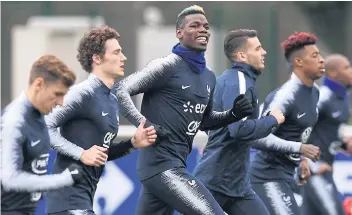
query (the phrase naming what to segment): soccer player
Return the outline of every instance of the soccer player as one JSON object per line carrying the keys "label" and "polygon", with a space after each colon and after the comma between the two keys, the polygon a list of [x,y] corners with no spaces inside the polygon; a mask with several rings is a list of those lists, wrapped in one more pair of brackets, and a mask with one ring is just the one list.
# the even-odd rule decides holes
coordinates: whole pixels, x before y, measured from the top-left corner
{"label": "soccer player", "polygon": [[349,108],[350,104],[349,98],[347,92],[348,88],[352,86],[352,69],[350,61],[344,56],[339,54],[334,54],[326,57],[325,62],[326,75],[323,80],[323,85],[320,89],[320,96],[318,104],[319,114],[318,121],[312,132],[309,142],[313,143],[320,147],[321,151],[321,160],[311,166],[312,176],[304,188],[303,214],[308,215],[312,214],[329,215],[344,215],[341,198],[333,179],[333,171],[332,167],[337,150],[344,148],[348,152],[352,155],[352,141],[346,139],[346,143],[344,143],[344,138],[340,139],[339,134],[339,127],[347,123],[350,116]]}
{"label": "soccer player", "polygon": [[42,192],[47,190],[56,189],[72,185],[82,177],[82,169],[78,168],[74,165],[68,166],[61,171],[54,175],[46,175],[50,146],[50,140],[47,128],[44,119],[44,115],[50,113],[55,106],[63,104],[63,99],[69,88],[76,80],[75,74],[59,59],[52,55],[44,55],[37,60],[32,66],[29,78],[29,85],[25,91],[16,99],[9,104],[1,113],[1,164],[1,214],[6,215],[27,215],[34,214],[37,206],[37,202],[42,198]]}
{"label": "soccer player", "polygon": [[[250,161],[250,150],[251,146],[255,146],[283,152],[302,152],[308,155],[311,150],[318,152],[318,147],[311,145],[303,145],[298,142],[292,142],[277,138],[273,135],[269,135],[274,127],[284,122],[285,118],[279,109],[272,109],[268,115],[258,119],[259,106],[255,90],[252,104],[255,109],[254,113],[246,119],[231,124],[226,127],[210,132],[208,142],[201,158],[194,171],[195,175],[211,192],[214,197],[227,214],[231,215],[260,214],[270,215],[261,199],[253,192],[250,185],[248,172]],[[224,45],[225,54],[232,63],[232,67],[224,72],[217,80],[214,95],[214,109],[220,111],[228,109],[231,105],[231,101],[249,88],[255,88],[256,81],[264,68],[264,60],[266,53],[261,44],[257,36],[257,31],[246,29],[229,31],[225,38]]]}
{"label": "soccer player", "polygon": [[[75,163],[84,169],[85,176],[80,184],[62,189],[48,192],[47,205],[47,210],[49,214],[63,215],[74,214],[84,214],[93,215],[93,200],[99,179],[104,169],[104,163],[108,160],[112,160],[120,157],[132,152],[136,148],[145,147],[150,145],[155,142],[156,136],[154,127],[144,128],[145,122],[142,120],[133,138],[119,143],[113,142],[119,127],[119,104],[115,95],[117,87],[115,83],[118,77],[124,76],[124,63],[126,58],[119,43],[119,34],[113,29],[107,26],[93,29],[84,35],[79,44],[77,58],[80,63],[86,72],[90,73],[88,79],[72,87],[65,98],[65,102],[63,106],[54,110],[46,119],[49,129],[49,133],[52,140],[52,145],[58,152],[57,158],[55,162],[53,172],[60,172],[70,164]],[[84,150],[92,150],[88,155],[87,159],[84,159]],[[89,161],[89,154],[97,156]]]}
{"label": "soccer player", "polygon": [[[151,61],[144,69],[129,76],[121,81],[117,95],[122,104],[121,111],[127,119],[135,125],[145,118],[156,128],[158,137],[157,144],[143,149],[140,152],[137,170],[140,179],[143,185],[136,213],[148,215],[153,214],[172,214],[175,209],[179,212],[186,215],[196,215],[225,214],[210,193],[197,178],[186,171],[186,159],[192,148],[193,139],[199,129],[204,130],[215,129],[236,121],[252,113],[252,106],[249,99],[251,95],[246,96],[242,94],[234,100],[233,105],[230,109],[223,112],[216,112],[212,110],[212,100],[216,79],[215,74],[207,68],[204,56],[210,35],[209,31],[209,25],[202,8],[198,6],[192,6],[183,10],[178,16],[176,24],[176,35],[180,42],[174,46],[170,55]],[[131,100],[131,96],[144,92],[141,114],[136,108]]]}
{"label": "soccer player", "polygon": [[[324,60],[316,45],[317,39],[313,34],[302,32],[298,32],[289,36],[287,40],[282,43],[286,59],[292,65],[293,73],[290,79],[282,86],[270,93],[265,100],[263,112],[264,116],[272,110],[276,109],[280,109],[285,117],[285,122],[278,127],[273,133],[277,137],[286,140],[300,142],[306,144],[312,130],[318,119],[317,104],[319,97],[319,90],[314,81],[320,78],[324,73]],[[251,165],[250,172],[250,179],[253,189],[259,196],[265,204],[271,215],[295,214],[299,214],[299,210],[293,194],[296,183],[294,179],[295,169],[299,165],[299,170],[300,183],[304,183],[310,175],[307,158],[300,158],[300,154],[285,154],[278,152],[258,151]],[[319,158],[319,152],[316,156],[315,160]]]}

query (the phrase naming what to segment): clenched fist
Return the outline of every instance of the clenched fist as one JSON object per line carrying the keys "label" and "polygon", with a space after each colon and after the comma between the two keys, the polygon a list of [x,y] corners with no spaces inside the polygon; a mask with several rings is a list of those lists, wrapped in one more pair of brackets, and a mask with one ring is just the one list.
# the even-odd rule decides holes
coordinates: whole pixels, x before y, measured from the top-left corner
{"label": "clenched fist", "polygon": [[315,162],[316,161],[320,159],[320,151],[319,147],[316,146],[311,144],[302,144],[300,149],[300,153],[304,156],[310,159]]}
{"label": "clenched fist", "polygon": [[95,145],[90,148],[84,151],[81,156],[80,161],[85,164],[85,165],[98,167],[105,164],[108,158],[107,151],[109,149]]}

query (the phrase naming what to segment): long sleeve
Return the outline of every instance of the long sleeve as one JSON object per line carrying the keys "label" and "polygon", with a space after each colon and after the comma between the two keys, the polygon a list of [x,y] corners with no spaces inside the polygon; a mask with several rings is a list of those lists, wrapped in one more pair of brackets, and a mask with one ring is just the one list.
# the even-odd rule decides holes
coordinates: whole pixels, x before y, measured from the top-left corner
{"label": "long sleeve", "polygon": [[221,128],[242,119],[234,116],[231,112],[233,105],[234,100],[236,99],[239,94],[238,91],[229,93],[225,96],[231,96],[228,98],[226,98],[228,103],[225,109],[219,108],[222,106],[221,101],[217,101],[218,98],[224,98],[224,94],[226,94],[227,88],[222,80],[218,79],[215,88],[211,93],[209,101],[206,109],[204,113],[202,121],[199,129],[203,131],[210,130],[215,130]]}
{"label": "long sleeve", "polygon": [[267,135],[269,136],[260,139],[254,140],[251,141],[252,146],[263,151],[276,151],[286,153],[284,152],[291,153],[299,153],[302,143],[298,142],[285,140],[278,137],[272,134]]}
{"label": "long sleeve", "polygon": [[265,137],[269,135],[272,131],[273,127],[278,124],[274,116],[266,116],[260,119],[249,119],[242,121],[236,122],[230,125],[229,124],[229,128],[230,136],[237,139],[242,140],[253,140]]}
{"label": "long sleeve", "polygon": [[231,113],[231,109],[221,112],[220,112],[213,110],[213,97],[214,99],[213,92],[212,92],[210,97],[209,102],[203,116],[201,124],[199,128],[202,131],[211,130],[215,130],[223,127],[237,121],[241,119],[236,117]]}
{"label": "long sleeve", "polygon": [[114,160],[118,158],[120,158],[129,154],[137,150],[132,145],[131,139],[128,140],[119,142],[114,142],[110,145],[108,153],[108,161]]}
{"label": "long sleeve", "polygon": [[2,152],[1,160],[2,166],[2,184],[5,190],[23,191],[27,192],[38,191],[45,191],[53,189],[56,189],[67,186],[72,185],[74,182],[68,169],[60,174],[48,175],[38,175],[29,173],[22,170],[24,159],[23,150],[23,145],[26,139],[23,135],[23,129],[21,129],[21,123],[18,122],[16,123],[12,116],[2,116],[2,132],[1,144]]}
{"label": "long sleeve", "polygon": [[139,112],[133,103],[131,96],[138,95],[136,94],[144,93],[159,89],[163,86],[165,86],[168,80],[172,73],[170,68],[174,66],[181,58],[176,55],[172,54],[165,57],[156,59],[152,61],[141,70],[134,73],[119,82],[119,85],[117,91],[117,97],[120,103],[120,111],[124,117],[137,127],[140,123],[145,117]]}
{"label": "long sleeve", "polygon": [[[214,120],[213,117],[206,117],[207,121],[210,121],[207,126],[203,125],[204,127],[208,127],[209,124],[220,126],[220,127],[227,126],[230,133],[230,136],[239,140],[249,140],[258,139],[264,137],[268,135],[272,132],[272,129],[277,123],[276,119],[272,116],[267,116],[260,119],[255,119],[245,120],[235,119],[229,111],[233,106],[233,102],[240,94],[241,87],[240,83],[236,83],[226,84],[226,80],[218,80],[214,91],[215,97],[214,101],[215,107],[222,107],[216,109],[223,110],[228,110],[222,113],[226,116],[221,122],[221,116],[218,117],[218,121]],[[245,89],[242,89],[241,93],[245,93]],[[221,101],[217,100],[221,99]],[[215,114],[212,115],[215,116]]]}
{"label": "long sleeve", "polygon": [[84,108],[89,108],[88,102],[90,97],[85,92],[81,92],[78,87],[70,90],[64,99],[64,105],[56,108],[48,115],[45,118],[46,123],[49,130],[49,134],[51,139],[51,147],[61,154],[71,157],[76,160],[79,160],[84,150],[84,149],[69,141],[61,135],[58,129],[66,122],[75,117],[82,116],[84,115]]}
{"label": "long sleeve", "polygon": [[[252,119],[242,120],[228,125],[229,132],[231,137],[241,140],[252,140],[261,138],[265,137],[271,133],[273,127],[277,125],[276,119],[272,116],[265,116],[259,119]],[[239,91],[240,87],[226,87],[222,96],[222,103],[224,109],[228,109],[232,107],[232,99],[237,97],[240,93]]]}

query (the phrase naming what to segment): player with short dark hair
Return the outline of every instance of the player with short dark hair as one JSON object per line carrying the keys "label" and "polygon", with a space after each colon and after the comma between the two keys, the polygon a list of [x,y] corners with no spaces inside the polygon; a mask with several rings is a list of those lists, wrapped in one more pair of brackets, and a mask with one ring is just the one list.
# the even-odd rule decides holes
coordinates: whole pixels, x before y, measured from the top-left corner
{"label": "player with short dark hair", "polygon": [[303,197],[303,215],[315,214],[324,215],[344,215],[345,213],[342,204],[341,198],[333,179],[333,163],[337,152],[342,150],[352,154],[352,137],[347,137],[342,131],[344,125],[345,127],[350,116],[350,101],[348,95],[348,90],[352,85],[352,69],[350,61],[345,56],[338,54],[333,54],[326,57],[325,62],[326,76],[324,77],[322,86],[320,89],[320,98],[318,104],[319,116],[318,121],[312,132],[309,142],[319,146],[321,150],[321,160],[311,165],[312,176],[304,188]]}
{"label": "player with short dark hair", "polygon": [[[314,81],[320,78],[325,73],[324,64],[324,60],[316,44],[318,40],[313,34],[302,32],[296,32],[288,37],[282,44],[287,61],[292,65],[293,71],[291,78],[285,84],[268,95],[265,101],[263,111],[263,117],[273,109],[280,109],[284,115],[286,120],[272,133],[276,136],[282,139],[307,144],[310,134],[318,119],[317,103],[319,98],[319,90]],[[299,171],[300,183],[304,184],[310,175],[307,158],[301,158],[299,153],[291,154],[287,154],[271,151],[258,151],[251,165],[250,172],[250,178],[253,190],[258,194],[272,215],[295,214],[299,214],[299,210],[295,200],[293,191],[296,185],[294,177],[296,167],[299,167]],[[319,151],[315,155],[313,160],[319,159]]]}
{"label": "player with short dark hair", "polygon": [[[252,113],[252,106],[249,100],[242,94],[234,100],[230,109],[222,112],[213,111],[212,99],[216,81],[215,74],[207,68],[204,56],[210,36],[209,25],[202,8],[198,6],[192,6],[183,10],[178,16],[176,24],[176,35],[180,42],[172,48],[172,54],[163,58],[159,58],[152,61],[144,68],[121,81],[117,95],[122,104],[121,109],[127,119],[136,126],[145,118],[156,127],[158,137],[157,144],[140,150],[137,171],[143,185],[136,214],[143,214],[148,215],[153,214],[172,214],[174,210],[186,215],[202,215],[225,214],[210,193],[199,180],[186,171],[186,159],[192,148],[193,139],[199,129],[204,130],[216,129],[241,119]],[[132,101],[131,96],[144,92],[141,113],[137,110]]]}
{"label": "player with short dark hair", "polygon": [[117,79],[124,75],[124,63],[126,59],[118,40],[120,36],[113,28],[105,27],[95,28],[85,34],[79,43],[77,59],[89,75],[88,79],[72,87],[65,98],[65,102],[63,106],[55,109],[46,119],[49,129],[49,133],[52,140],[52,145],[58,152],[54,165],[53,173],[60,172],[70,164],[75,163],[83,168],[85,175],[80,184],[47,193],[47,210],[49,214],[61,215],[84,214],[94,214],[93,207],[94,195],[101,175],[104,170],[104,164],[108,161],[124,156],[138,148],[149,146],[155,142],[156,134],[154,127],[144,128],[145,121],[141,121],[135,134],[130,140],[119,142],[114,142],[119,126],[119,103],[116,97]]}
{"label": "player with short dark hair", "polygon": [[1,214],[6,215],[25,215],[34,214],[39,200],[42,199],[42,192],[54,189],[57,189],[72,185],[79,180],[82,175],[82,169],[78,168],[74,165],[68,166],[56,174],[52,175],[46,175],[49,156],[50,144],[50,140],[47,128],[44,119],[44,115],[48,114],[55,106],[63,104],[63,99],[69,88],[76,80],[75,74],[59,59],[55,56],[51,55],[44,55],[37,60],[33,65],[30,72],[28,87],[20,96],[9,104],[1,113],[1,164]]}
{"label": "player with short dark hair", "polygon": [[201,180],[206,187],[210,190],[214,197],[227,214],[232,215],[238,214],[245,215],[258,214],[269,215],[269,213],[261,200],[253,191],[250,185],[248,171],[250,163],[250,149],[252,146],[265,150],[270,150],[284,152],[303,152],[306,156],[311,148],[319,149],[312,145],[303,145],[298,142],[286,141],[271,135],[272,130],[278,125],[283,123],[285,118],[279,109],[272,109],[269,114],[258,119],[259,108],[255,84],[257,79],[261,75],[264,68],[264,60],[266,53],[259,41],[256,30],[246,29],[237,29],[227,33],[224,42],[224,48],[225,54],[232,63],[232,67],[218,77],[214,93],[214,110],[221,111],[228,109],[233,99],[242,93],[249,89],[253,89],[252,105],[255,110],[252,115],[245,119],[231,124],[226,127],[209,132],[209,139],[202,157],[199,162],[194,171],[196,177]]}

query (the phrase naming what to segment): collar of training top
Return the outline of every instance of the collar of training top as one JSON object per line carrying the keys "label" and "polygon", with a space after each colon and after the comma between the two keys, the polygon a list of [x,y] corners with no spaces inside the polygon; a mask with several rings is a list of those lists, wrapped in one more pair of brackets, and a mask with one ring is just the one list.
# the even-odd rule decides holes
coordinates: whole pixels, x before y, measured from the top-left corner
{"label": "collar of training top", "polygon": [[109,94],[111,90],[111,89],[106,86],[103,82],[103,81],[100,80],[95,74],[91,73],[90,73],[88,77],[89,82],[95,83],[93,84],[98,88],[96,89],[103,91],[101,92]]}
{"label": "collar of training top", "polygon": [[331,90],[338,96],[343,98],[347,96],[347,88],[338,82],[327,77],[324,77],[323,81],[323,85],[327,86],[327,87]]}
{"label": "collar of training top", "polygon": [[181,57],[187,62],[194,72],[199,73],[204,72],[206,69],[206,63],[205,56],[205,52],[196,52],[191,50],[184,47],[179,43],[177,43],[172,49],[172,53],[173,53]]}
{"label": "collar of training top", "polygon": [[251,78],[254,80],[256,80],[256,79],[260,73],[260,72],[248,64],[240,62],[233,62],[232,64],[232,68],[240,71],[246,74]]}
{"label": "collar of training top", "polygon": [[24,103],[32,115],[33,117],[37,118],[41,118],[43,116],[38,109],[34,107],[34,106],[30,101],[26,94],[24,93],[26,92],[22,92],[20,96],[21,100],[25,101],[24,102]]}

